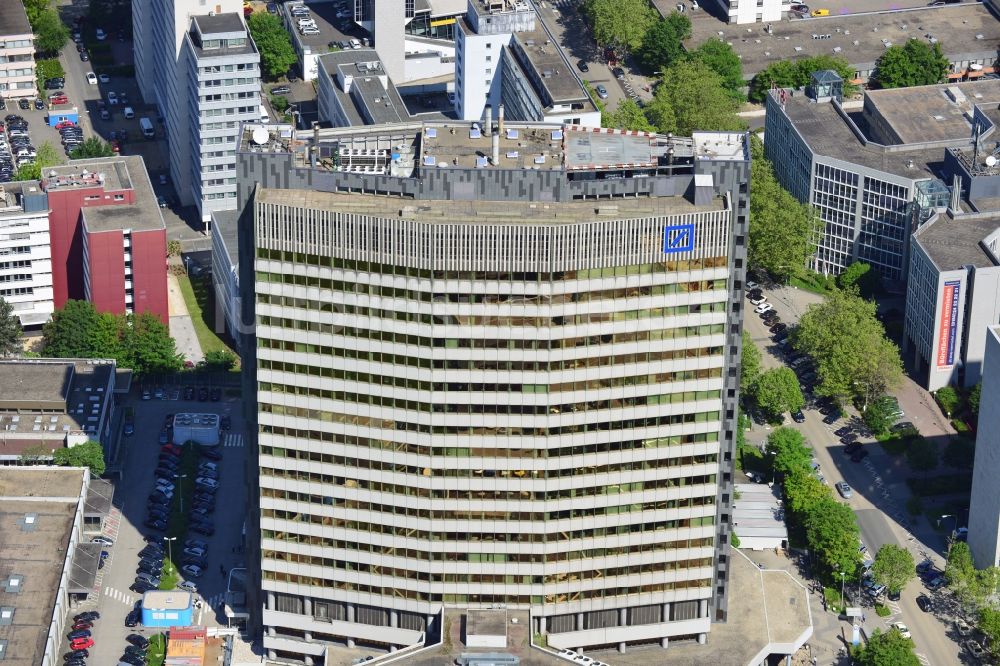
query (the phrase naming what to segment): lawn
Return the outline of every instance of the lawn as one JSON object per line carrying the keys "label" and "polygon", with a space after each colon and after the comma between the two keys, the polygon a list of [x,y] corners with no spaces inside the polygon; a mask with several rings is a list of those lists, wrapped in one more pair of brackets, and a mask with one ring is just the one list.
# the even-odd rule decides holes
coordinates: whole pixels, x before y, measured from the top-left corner
{"label": "lawn", "polygon": [[231,350],[227,344],[214,332],[212,327],[214,314],[214,296],[210,279],[200,278],[192,279],[186,275],[179,275],[177,279],[184,300],[193,324],[203,354],[213,351]]}
{"label": "lawn", "polygon": [[147,666],[161,666],[164,664],[166,651],[166,640],[164,634],[157,634],[149,637],[150,642],[147,654]]}

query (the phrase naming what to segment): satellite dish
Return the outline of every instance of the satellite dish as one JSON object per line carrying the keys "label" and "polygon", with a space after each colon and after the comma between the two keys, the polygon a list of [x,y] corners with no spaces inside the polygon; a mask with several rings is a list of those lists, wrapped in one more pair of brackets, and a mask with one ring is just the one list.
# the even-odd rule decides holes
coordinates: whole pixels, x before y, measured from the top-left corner
{"label": "satellite dish", "polygon": [[991,155],[986,157],[985,164],[989,167],[993,167],[998,164],[998,160],[995,156]]}
{"label": "satellite dish", "polygon": [[269,132],[263,128],[257,128],[252,131],[251,138],[254,143],[260,145],[266,144],[268,140],[269,136]]}

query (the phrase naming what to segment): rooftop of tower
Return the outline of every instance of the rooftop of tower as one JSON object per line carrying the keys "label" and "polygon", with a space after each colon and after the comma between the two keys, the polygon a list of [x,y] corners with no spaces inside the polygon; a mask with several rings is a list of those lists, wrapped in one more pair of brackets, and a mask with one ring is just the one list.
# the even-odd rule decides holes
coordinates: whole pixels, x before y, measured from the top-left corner
{"label": "rooftop of tower", "polygon": [[448,121],[444,122],[404,123],[365,127],[321,129],[297,133],[290,125],[254,124],[244,125],[239,151],[250,153],[291,153],[298,166],[312,166],[318,170],[414,177],[423,169],[479,169],[631,172],[690,166],[695,160],[704,159],[743,161],[748,158],[745,137],[740,133],[696,133],[691,137],[678,137],[645,132],[533,123]]}

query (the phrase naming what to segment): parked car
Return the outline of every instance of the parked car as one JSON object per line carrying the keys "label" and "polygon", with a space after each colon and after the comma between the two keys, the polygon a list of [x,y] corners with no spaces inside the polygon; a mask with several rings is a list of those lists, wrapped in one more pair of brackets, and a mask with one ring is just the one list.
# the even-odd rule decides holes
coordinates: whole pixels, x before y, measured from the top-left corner
{"label": "parked car", "polygon": [[136,627],[141,619],[141,611],[136,610],[132,609],[127,615],[124,623],[126,627],[133,628],[131,627]]}
{"label": "parked car", "polygon": [[202,476],[196,478],[195,481],[196,485],[211,488],[218,488],[218,480]]}
{"label": "parked car", "polygon": [[149,640],[145,637],[139,634],[131,634],[126,637],[126,641],[132,645],[145,649],[147,649],[149,645]]}
{"label": "parked car", "polygon": [[280,85],[271,89],[270,92],[273,95],[285,95],[290,94],[291,90],[289,86],[285,85]]}
{"label": "parked car", "polygon": [[804,423],[805,417],[801,410],[797,410],[791,414],[793,420],[797,423]]}
{"label": "parked car", "polygon": [[70,650],[76,651],[85,650],[95,645],[95,641],[91,637],[81,638],[82,639],[73,640],[70,644]]}
{"label": "parked car", "polygon": [[589,71],[589,67],[585,60],[580,60],[577,64],[580,71],[585,73]]}
{"label": "parked car", "polygon": [[218,447],[210,447],[206,448],[202,448],[201,455],[206,458],[217,461],[222,460],[222,454]]}
{"label": "parked car", "polygon": [[91,538],[90,542],[96,544],[101,544],[107,546],[113,546],[115,541],[110,538],[102,535]]}
{"label": "parked car", "polygon": [[773,304],[765,302],[759,305],[755,308],[754,312],[760,315],[765,313],[773,309]]}
{"label": "parked car", "polygon": [[932,612],[933,606],[931,599],[925,595],[920,595],[916,598],[916,602],[921,611],[927,612]]}
{"label": "parked car", "polygon": [[862,444],[859,442],[853,442],[845,447],[844,452],[847,455],[852,455],[862,448]]}
{"label": "parked car", "polygon": [[835,486],[839,494],[845,499],[849,499],[853,496],[853,492],[850,486],[845,482],[842,481],[835,484]]}
{"label": "parked car", "polygon": [[91,637],[92,633],[89,629],[82,629],[78,630],[72,631],[67,635],[67,639],[74,640]]}
{"label": "parked car", "polygon": [[78,614],[73,617],[74,621],[87,621],[92,622],[96,620],[100,619],[101,615],[98,611],[87,611]]}
{"label": "parked car", "polygon": [[603,100],[608,98],[608,94],[607,90],[603,84],[598,84],[595,88],[596,93],[599,98]]}
{"label": "parked car", "polygon": [[194,525],[189,528],[194,532],[208,536],[212,536],[214,533],[214,527],[207,524],[203,524],[199,523]]}

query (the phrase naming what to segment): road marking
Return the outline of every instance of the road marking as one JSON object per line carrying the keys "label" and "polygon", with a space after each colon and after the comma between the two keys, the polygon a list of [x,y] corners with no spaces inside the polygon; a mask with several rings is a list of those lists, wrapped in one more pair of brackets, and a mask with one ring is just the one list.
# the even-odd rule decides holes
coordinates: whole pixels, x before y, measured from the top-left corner
{"label": "road marking", "polygon": [[103,590],[103,594],[108,597],[117,601],[118,601],[127,606],[133,606],[134,600],[130,593],[124,592],[112,587],[105,587]]}
{"label": "road marking", "polygon": [[925,666],[930,666],[930,662],[931,663],[927,657],[921,654],[917,653],[916,656],[919,662]]}
{"label": "road marking", "polygon": [[243,447],[243,438],[241,434],[231,433],[227,433],[224,442],[223,446],[228,448],[237,447]]}

